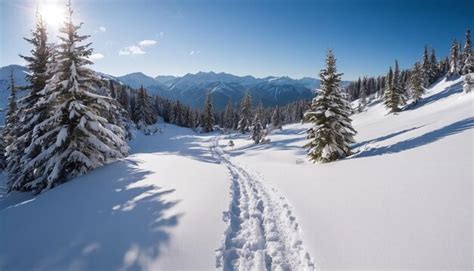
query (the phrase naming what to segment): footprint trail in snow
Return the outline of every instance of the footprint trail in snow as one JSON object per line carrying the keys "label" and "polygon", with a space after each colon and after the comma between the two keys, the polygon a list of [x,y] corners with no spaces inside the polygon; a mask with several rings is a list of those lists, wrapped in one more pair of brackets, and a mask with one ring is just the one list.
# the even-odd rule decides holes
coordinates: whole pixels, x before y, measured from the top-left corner
{"label": "footprint trail in snow", "polygon": [[232,178],[231,192],[232,197],[229,209],[225,215],[229,225],[225,233],[223,244],[221,248],[217,250],[217,260],[216,267],[225,271],[230,270],[315,270],[314,264],[308,252],[304,249],[300,234],[300,229],[292,210],[284,197],[277,196],[275,189],[267,190],[262,183],[260,176],[232,162],[218,145],[218,136],[211,147],[213,153],[228,169]]}

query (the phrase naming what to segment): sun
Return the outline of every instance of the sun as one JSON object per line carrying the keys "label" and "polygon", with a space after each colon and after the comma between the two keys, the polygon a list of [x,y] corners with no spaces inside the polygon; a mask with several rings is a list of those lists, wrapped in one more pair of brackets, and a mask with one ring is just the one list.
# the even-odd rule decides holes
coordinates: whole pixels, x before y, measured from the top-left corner
{"label": "sun", "polygon": [[39,12],[46,23],[47,24],[51,27],[57,30],[64,21],[65,15],[65,9],[60,6],[56,3],[52,2],[44,2],[39,5]]}

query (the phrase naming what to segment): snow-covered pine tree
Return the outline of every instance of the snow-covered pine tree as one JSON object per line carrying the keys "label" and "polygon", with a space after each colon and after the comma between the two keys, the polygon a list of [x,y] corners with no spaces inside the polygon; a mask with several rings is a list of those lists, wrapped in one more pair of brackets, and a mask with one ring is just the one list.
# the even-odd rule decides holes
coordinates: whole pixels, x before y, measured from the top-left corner
{"label": "snow-covered pine tree", "polygon": [[131,113],[130,104],[130,99],[127,88],[121,87],[117,89],[117,95],[118,95],[117,99],[118,101],[128,114],[130,117]]}
{"label": "snow-covered pine tree", "polygon": [[136,124],[138,129],[145,129],[149,125],[156,123],[157,117],[155,113],[149,96],[146,90],[141,86],[138,90],[135,101],[135,110],[133,111],[133,115],[132,119]]}
{"label": "snow-covered pine tree", "polygon": [[367,89],[367,77],[364,77],[361,84],[359,101],[358,110],[360,112],[362,112],[365,108],[367,104],[367,94],[368,90]]}
{"label": "snow-covered pine tree", "polygon": [[[10,90],[10,94],[8,100],[8,105],[7,110],[5,116],[5,126],[3,130],[3,137],[8,150],[10,145],[17,139],[18,133],[18,113],[17,98],[16,94],[17,88],[15,84],[15,80],[14,78],[13,71],[11,71],[9,84],[8,89]],[[7,152],[7,158],[9,155],[7,150]]]}
{"label": "snow-covered pine tree", "polygon": [[401,84],[400,76],[400,72],[399,67],[397,59],[395,62],[395,68],[393,72],[392,71],[391,66],[387,77],[388,82],[386,84],[386,89],[384,95],[384,102],[385,106],[389,109],[389,113],[395,113],[395,114],[401,110],[400,107],[405,104],[406,100],[405,90],[403,88]]}
{"label": "snow-covered pine tree", "polygon": [[431,50],[430,59],[429,80],[429,83],[432,84],[439,78],[440,73],[438,67],[438,63],[434,49]]}
{"label": "snow-covered pine tree", "polygon": [[[37,103],[51,105],[48,118],[34,126],[34,137],[31,144],[25,150],[25,154],[22,158],[21,171],[10,177],[10,190],[32,190],[36,192],[45,191],[82,174],[127,155],[128,147],[124,139],[124,132],[120,127],[109,122],[104,115],[118,110],[111,98],[96,94],[97,82],[93,72],[84,66],[92,63],[88,58],[92,52],[89,44],[80,44],[90,36],[79,36],[80,25],[75,25],[72,20],[73,11],[69,1],[68,6],[68,16],[63,26],[60,30],[60,42],[55,65],[51,68],[54,74],[43,91],[44,97]],[[32,152],[36,148],[41,148],[40,153]]]}
{"label": "snow-covered pine tree", "polygon": [[261,124],[260,114],[256,113],[252,123],[252,133],[251,137],[255,144],[256,144],[260,143],[264,136],[264,129],[262,123]]}
{"label": "snow-covered pine tree", "polygon": [[465,74],[474,73],[474,56],[472,51],[472,47],[471,34],[470,30],[466,30],[466,41],[463,52],[463,57],[464,61],[463,65],[462,74]]}
{"label": "snow-covered pine tree", "polygon": [[310,160],[317,162],[328,162],[341,159],[351,154],[350,144],[354,142],[353,137],[356,133],[351,124],[351,119],[349,118],[350,106],[346,99],[344,98],[340,85],[342,74],[337,73],[336,64],[336,60],[331,50],[329,49],[326,60],[326,68],[320,71],[321,85],[321,90],[313,100],[310,109],[304,115],[305,120],[315,125],[307,131],[310,142],[305,146],[309,148],[308,153]]}
{"label": "snow-covered pine tree", "polygon": [[277,105],[273,111],[271,119],[272,129],[280,129],[281,131],[283,122],[282,113],[280,107]]}
{"label": "snow-covered pine tree", "polygon": [[234,116],[235,112],[234,111],[233,105],[230,99],[229,99],[224,112],[224,128],[228,129],[232,129],[235,127],[234,120],[235,119]]}
{"label": "snow-covered pine tree", "polygon": [[214,122],[213,109],[210,90],[206,95],[205,103],[204,108],[202,119],[202,128],[205,133],[214,131],[213,130]]}
{"label": "snow-covered pine tree", "polygon": [[425,88],[423,86],[423,79],[422,70],[420,65],[417,61],[414,66],[412,71],[410,75],[410,92],[415,104],[416,104],[424,93],[425,92]]}
{"label": "snow-covered pine tree", "polygon": [[[49,111],[48,103],[38,103],[43,97],[43,90],[47,82],[52,76],[51,71],[48,71],[48,67],[51,66],[52,49],[47,43],[47,33],[46,26],[40,14],[37,11],[35,27],[32,31],[32,38],[23,38],[33,46],[30,56],[19,55],[27,62],[29,73],[25,76],[28,84],[25,88],[27,90],[25,95],[18,103],[20,117],[18,122],[17,135],[17,139],[8,147],[9,153],[7,170],[11,173],[8,175],[13,176],[21,169],[21,161],[25,161],[23,155],[26,148],[31,145],[35,135],[34,128],[36,124],[40,123],[48,117]],[[31,150],[34,156],[42,149],[38,147]]]}
{"label": "snow-covered pine tree", "polygon": [[240,119],[238,123],[238,130],[243,134],[249,131],[251,123],[252,112],[251,108],[252,106],[250,93],[247,93],[247,94],[244,98],[241,103],[240,114]]}
{"label": "snow-covered pine tree", "polygon": [[454,39],[451,46],[450,53],[449,64],[450,66],[448,75],[451,76],[458,75],[460,71],[459,54],[459,48],[456,39]]}
{"label": "snow-covered pine tree", "polygon": [[472,77],[472,73],[468,74],[467,73],[464,77],[464,81],[463,88],[464,92],[467,93],[472,92],[474,88],[474,78]]}
{"label": "snow-covered pine tree", "polygon": [[430,58],[427,45],[425,45],[424,50],[422,64],[421,68],[422,70],[422,75],[423,85],[424,87],[428,87],[429,86],[431,82],[430,77],[431,79],[431,65]]}

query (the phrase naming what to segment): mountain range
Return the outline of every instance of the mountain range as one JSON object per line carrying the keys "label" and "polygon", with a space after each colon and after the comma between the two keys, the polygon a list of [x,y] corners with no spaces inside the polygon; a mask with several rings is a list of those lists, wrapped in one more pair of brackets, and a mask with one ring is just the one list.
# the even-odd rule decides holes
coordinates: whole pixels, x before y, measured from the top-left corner
{"label": "mountain range", "polygon": [[[261,104],[265,106],[285,105],[296,100],[309,99],[315,95],[315,90],[320,86],[320,81],[316,79],[308,77],[300,79],[294,79],[287,77],[279,77],[271,76],[263,78],[258,78],[251,76],[238,76],[226,73],[217,73],[212,72],[199,72],[195,74],[187,74],[183,76],[161,76],[152,77],[139,72],[129,74],[121,76],[112,76],[107,74],[99,73],[100,75],[111,80],[115,80],[122,84],[135,88],[142,86],[147,89],[150,94],[159,95],[163,97],[180,101],[195,108],[201,108],[204,103],[206,94],[210,91],[215,110],[221,110],[225,108],[226,104],[230,101],[237,105],[248,92],[251,95],[254,105]],[[0,68],[0,108],[4,108],[7,102],[8,92],[7,88],[10,72],[12,70],[18,85],[26,85],[25,76],[28,72],[26,68],[18,65],[11,65]],[[343,86],[347,85],[349,81],[343,81]]]}

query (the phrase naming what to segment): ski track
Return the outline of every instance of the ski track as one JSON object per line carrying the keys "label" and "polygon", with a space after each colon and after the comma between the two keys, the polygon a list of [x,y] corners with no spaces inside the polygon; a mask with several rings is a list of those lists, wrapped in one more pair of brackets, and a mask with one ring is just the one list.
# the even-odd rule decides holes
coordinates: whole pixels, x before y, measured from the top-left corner
{"label": "ski track", "polygon": [[270,190],[266,189],[262,183],[260,175],[233,163],[218,145],[219,137],[217,136],[211,146],[211,150],[218,160],[227,167],[232,178],[231,187],[232,198],[228,211],[224,213],[224,218],[229,224],[225,233],[222,247],[217,250],[216,267],[225,271],[230,270],[315,270],[314,264],[308,252],[304,249],[300,234],[300,229],[291,207],[283,196],[277,196],[277,192],[274,188]]}

